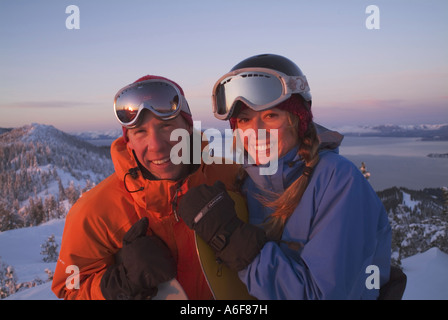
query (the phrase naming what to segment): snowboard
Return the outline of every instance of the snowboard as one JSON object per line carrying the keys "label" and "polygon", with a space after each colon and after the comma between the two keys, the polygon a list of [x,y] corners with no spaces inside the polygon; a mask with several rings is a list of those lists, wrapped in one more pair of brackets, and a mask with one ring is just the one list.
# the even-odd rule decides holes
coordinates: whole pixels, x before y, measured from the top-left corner
{"label": "snowboard", "polygon": [[[217,300],[252,300],[256,299],[249,294],[245,285],[239,278],[237,272],[229,269],[228,267],[223,264],[218,264],[213,249],[201,238],[196,233],[195,235],[196,245],[199,259],[202,267],[203,272],[214,297]],[[241,196],[233,192],[228,192],[235,203],[235,206],[238,216],[242,221],[247,222],[249,217],[245,201]]]}

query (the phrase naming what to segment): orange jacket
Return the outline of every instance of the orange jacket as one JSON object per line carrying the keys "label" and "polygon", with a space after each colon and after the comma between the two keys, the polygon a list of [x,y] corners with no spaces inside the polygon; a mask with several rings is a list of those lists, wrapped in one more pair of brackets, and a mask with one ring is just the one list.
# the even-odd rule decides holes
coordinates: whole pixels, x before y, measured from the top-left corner
{"label": "orange jacket", "polygon": [[[52,290],[59,298],[72,299],[104,299],[100,287],[100,281],[108,266],[114,263],[114,256],[122,246],[123,236],[133,224],[143,217],[148,217],[150,229],[167,244],[177,262],[177,279],[185,291],[189,299],[212,299],[212,295],[202,272],[195,246],[194,234],[175,213],[176,206],[180,198],[189,188],[204,183],[211,185],[217,180],[221,180],[231,189],[238,169],[237,165],[214,164],[208,165],[202,163],[198,169],[187,177],[182,184],[173,181],[163,180],[158,181],[144,179],[139,172],[138,178],[134,179],[128,174],[126,178],[126,186],[130,192],[145,187],[142,191],[130,193],[125,189],[124,178],[129,169],[137,166],[132,152],[122,138],[118,138],[111,146],[111,154],[115,169],[114,173],[80,198],[73,206],[67,215],[60,252],[53,279]],[[73,277],[73,265],[79,268],[79,278]],[[79,288],[75,288],[76,279],[79,279]],[[66,285],[67,278],[70,284]]]}

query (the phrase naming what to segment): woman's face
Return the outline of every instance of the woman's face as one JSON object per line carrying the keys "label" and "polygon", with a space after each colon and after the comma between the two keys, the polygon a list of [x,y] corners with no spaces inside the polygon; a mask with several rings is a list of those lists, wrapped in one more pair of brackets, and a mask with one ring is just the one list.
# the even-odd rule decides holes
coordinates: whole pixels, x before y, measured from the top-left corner
{"label": "woman's face", "polygon": [[289,112],[274,108],[263,111],[255,111],[249,108],[245,108],[237,115],[236,128],[242,130],[243,134],[239,135],[240,141],[244,146],[245,149],[257,165],[266,163],[272,161],[272,157],[276,155],[276,150],[279,159],[283,156],[299,143],[298,133],[296,128],[292,123],[292,118]]}

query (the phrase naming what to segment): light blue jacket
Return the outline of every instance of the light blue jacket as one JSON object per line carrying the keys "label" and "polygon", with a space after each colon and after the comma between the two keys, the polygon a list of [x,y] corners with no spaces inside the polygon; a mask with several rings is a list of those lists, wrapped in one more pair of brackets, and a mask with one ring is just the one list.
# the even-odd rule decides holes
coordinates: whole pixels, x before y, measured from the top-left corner
{"label": "light blue jacket", "polygon": [[[375,284],[378,273],[367,266],[377,266],[379,271],[380,286],[389,280],[391,249],[391,230],[386,212],[380,200],[368,182],[354,164],[338,154],[338,148],[320,150],[320,162],[315,167],[312,177],[300,203],[286,223],[281,243],[269,241],[250,265],[239,273],[240,278],[246,285],[250,294],[259,299],[377,299],[379,292],[378,288],[368,289]],[[281,194],[292,182],[300,176],[304,167],[304,162],[300,160],[295,148],[279,160],[277,172],[273,175],[259,175],[259,168],[255,166],[245,166],[248,176],[243,186],[243,192],[247,199],[251,224],[259,224],[272,213],[271,209],[262,205],[256,196],[264,193],[260,189],[268,189]],[[291,248],[286,242],[298,243],[300,248]]]}

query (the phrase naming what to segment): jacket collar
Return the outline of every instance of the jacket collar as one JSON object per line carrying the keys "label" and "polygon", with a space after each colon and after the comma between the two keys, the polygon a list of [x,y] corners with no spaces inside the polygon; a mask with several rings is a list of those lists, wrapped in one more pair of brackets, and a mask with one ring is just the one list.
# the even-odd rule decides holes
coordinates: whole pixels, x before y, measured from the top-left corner
{"label": "jacket collar", "polygon": [[[159,209],[170,209],[177,197],[185,193],[193,180],[195,184],[205,183],[205,177],[202,173],[205,165],[201,158],[201,164],[197,165],[191,165],[193,169],[188,176],[183,179],[178,181],[166,180],[153,180],[147,173],[143,174],[135,157],[132,150],[121,136],[113,142],[111,148],[111,155],[115,170],[115,173],[124,186],[131,195],[139,207],[156,210]],[[207,146],[208,142],[202,142],[201,151]]]}

